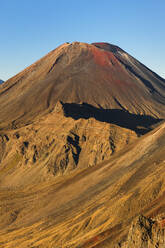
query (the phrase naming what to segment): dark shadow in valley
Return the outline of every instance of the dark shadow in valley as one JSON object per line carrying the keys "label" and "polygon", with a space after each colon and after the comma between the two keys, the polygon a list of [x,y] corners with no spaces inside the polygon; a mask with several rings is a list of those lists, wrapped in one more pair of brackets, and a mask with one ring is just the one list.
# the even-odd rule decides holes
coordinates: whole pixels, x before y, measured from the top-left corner
{"label": "dark shadow in valley", "polygon": [[92,117],[99,121],[118,125],[118,126],[133,130],[134,131],[139,135],[142,135],[146,133],[151,130],[151,126],[163,120],[161,119],[157,119],[151,116],[147,115],[140,115],[132,114],[125,110],[121,109],[109,109],[97,108],[91,105],[84,103],[80,104],[72,103],[62,103],[65,116],[70,117],[76,120],[81,119],[79,118],[87,119],[92,118]]}

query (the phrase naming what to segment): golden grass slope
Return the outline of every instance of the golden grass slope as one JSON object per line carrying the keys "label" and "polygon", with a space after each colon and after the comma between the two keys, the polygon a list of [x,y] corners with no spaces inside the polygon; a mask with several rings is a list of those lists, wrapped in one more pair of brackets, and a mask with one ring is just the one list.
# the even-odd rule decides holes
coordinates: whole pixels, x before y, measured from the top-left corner
{"label": "golden grass slope", "polygon": [[142,137],[115,155],[108,161],[81,171],[75,171],[72,175],[60,176],[56,179],[52,178],[44,182],[37,183],[30,186],[19,188],[12,187],[1,189],[0,196],[1,204],[0,227],[1,225],[0,238],[0,244],[2,248],[20,248],[25,247],[51,248],[66,247],[70,248],[75,247],[113,247],[116,242],[122,239],[127,233],[131,220],[140,213],[151,216],[164,212],[165,200],[164,202],[165,182],[165,122],[150,133]]}

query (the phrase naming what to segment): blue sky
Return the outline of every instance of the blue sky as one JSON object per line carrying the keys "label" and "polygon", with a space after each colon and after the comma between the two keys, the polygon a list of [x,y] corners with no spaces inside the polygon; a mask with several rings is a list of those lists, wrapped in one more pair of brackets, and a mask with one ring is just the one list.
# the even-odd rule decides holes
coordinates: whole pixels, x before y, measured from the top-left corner
{"label": "blue sky", "polygon": [[160,75],[165,78],[165,0],[86,0],[0,0],[0,78],[6,80],[14,75],[59,45],[65,42],[79,41],[84,42],[108,42],[119,46]]}

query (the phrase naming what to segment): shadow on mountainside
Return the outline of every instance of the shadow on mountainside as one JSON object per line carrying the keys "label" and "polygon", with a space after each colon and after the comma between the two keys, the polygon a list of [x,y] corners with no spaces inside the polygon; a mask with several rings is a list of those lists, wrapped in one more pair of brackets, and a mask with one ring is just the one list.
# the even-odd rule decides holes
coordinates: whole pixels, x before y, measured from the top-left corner
{"label": "shadow on mountainside", "polygon": [[70,117],[76,120],[77,120],[81,118],[88,119],[93,117],[94,118],[99,121],[118,125],[118,126],[126,128],[135,131],[138,135],[142,135],[146,133],[151,130],[151,126],[163,120],[161,119],[157,119],[148,115],[140,115],[132,114],[125,110],[117,109],[109,109],[97,108],[91,105],[84,103],[80,104],[72,103],[61,103],[63,107],[65,117]]}

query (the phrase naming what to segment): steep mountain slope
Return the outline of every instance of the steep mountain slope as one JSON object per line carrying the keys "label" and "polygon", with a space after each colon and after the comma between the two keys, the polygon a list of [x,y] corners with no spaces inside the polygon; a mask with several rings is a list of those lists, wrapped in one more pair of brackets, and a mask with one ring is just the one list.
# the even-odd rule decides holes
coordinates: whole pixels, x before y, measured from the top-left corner
{"label": "steep mountain slope", "polygon": [[0,243],[2,248],[37,247],[41,248],[65,247],[69,248],[80,247],[85,248],[94,247],[109,248],[113,247],[120,241],[126,238],[130,223],[132,219],[141,213],[152,217],[158,214],[164,214],[165,170],[164,171],[165,162],[165,122],[153,131],[143,136],[123,150],[115,155],[109,161],[68,176],[50,180],[39,184],[31,184],[31,186],[18,188],[12,187],[6,188],[0,193],[1,206],[0,225],[1,229],[0,234]]}
{"label": "steep mountain slope", "polygon": [[0,79],[0,83],[1,85],[4,81]]}
{"label": "steep mountain slope", "polygon": [[[53,51],[14,77],[8,80],[0,89],[0,145],[1,153],[0,157],[1,167],[11,173],[1,173],[0,178],[3,182],[10,176],[13,181],[17,174],[16,168],[20,176],[20,166],[34,168],[38,165],[45,170],[44,176],[58,175],[68,173],[76,168],[83,168],[95,165],[107,159],[125,146],[133,141],[138,136],[151,130],[153,125],[160,121],[160,118],[164,118],[165,112],[164,97],[165,87],[164,80],[146,68],[118,47],[108,44],[102,43],[98,43],[91,45],[76,42],[71,44],[64,44]],[[21,183],[17,179],[16,182]]]}
{"label": "steep mountain slope", "polygon": [[0,123],[0,127],[13,127],[22,125],[34,121],[34,118],[41,116],[53,110],[57,101],[62,101],[65,103],[80,103],[84,102],[100,108],[109,109],[120,109],[123,111],[127,110],[131,113],[137,114],[148,115],[157,118],[164,118],[165,108],[165,80],[160,77],[141,64],[121,49],[113,45],[98,43],[91,45],[84,43],[75,42],[70,44],[66,43],[62,45],[23,71],[7,81],[0,91],[0,104],[1,108],[0,113],[1,118]]}
{"label": "steep mountain slope", "polygon": [[41,59],[0,86],[0,230],[0,247],[5,248],[33,247],[38,248],[70,248],[91,247],[110,248],[119,242],[125,241],[132,219],[140,213],[151,216],[164,212],[165,175],[164,171],[165,159],[165,125],[164,121],[165,115],[165,81],[121,49],[116,46],[105,43],[95,43],[90,45],[85,43],[75,42],[70,44],[66,43],[51,52]]}

